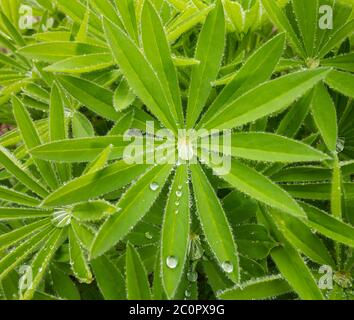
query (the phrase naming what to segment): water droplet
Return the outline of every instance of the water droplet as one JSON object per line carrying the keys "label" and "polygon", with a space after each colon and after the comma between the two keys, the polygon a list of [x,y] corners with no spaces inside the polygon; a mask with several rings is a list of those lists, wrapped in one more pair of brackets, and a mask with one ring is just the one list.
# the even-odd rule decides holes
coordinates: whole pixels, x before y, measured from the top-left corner
{"label": "water droplet", "polygon": [[177,267],[178,263],[178,259],[174,256],[168,256],[166,260],[166,265],[171,269],[175,269]]}
{"label": "water droplet", "polygon": [[176,195],[178,198],[182,197],[182,192],[180,191],[176,191]]}
{"label": "water droplet", "polygon": [[223,270],[227,273],[229,273],[233,272],[233,268],[234,270],[232,263],[228,261],[224,261],[226,262],[223,262],[221,266]]}
{"label": "water droplet", "polygon": [[190,291],[186,290],[185,291],[185,297],[189,298],[191,295]]}
{"label": "water droplet", "polygon": [[152,191],[156,191],[159,187],[159,184],[155,182],[154,182],[150,184],[150,188]]}
{"label": "water droplet", "polygon": [[175,209],[175,214],[178,214],[179,212],[178,208],[176,211]]}
{"label": "water droplet", "polygon": [[176,206],[179,206],[180,204],[179,200],[178,202],[177,200],[175,203]]}
{"label": "water droplet", "polygon": [[71,223],[71,213],[65,210],[54,211],[52,218],[52,224],[57,227],[59,228],[63,228]]}
{"label": "water droplet", "polygon": [[187,277],[190,282],[196,282],[198,278],[198,273],[194,271],[191,271],[187,273]]}
{"label": "water droplet", "polygon": [[182,185],[179,185],[178,188],[178,190],[182,190]]}
{"label": "water droplet", "polygon": [[153,238],[153,237],[150,232],[146,232],[145,235],[146,238],[150,240]]}

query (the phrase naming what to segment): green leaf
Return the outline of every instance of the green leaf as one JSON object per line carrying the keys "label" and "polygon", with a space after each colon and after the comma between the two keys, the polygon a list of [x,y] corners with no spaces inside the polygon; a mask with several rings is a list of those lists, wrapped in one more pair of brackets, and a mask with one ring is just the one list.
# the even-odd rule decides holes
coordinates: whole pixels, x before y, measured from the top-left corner
{"label": "green leaf", "polygon": [[56,42],[42,43],[26,46],[18,50],[18,53],[23,55],[29,58],[34,59],[45,62],[53,63],[62,60],[76,56],[88,55],[93,54],[108,54],[109,52],[108,48],[90,44],[77,42],[71,42],[60,41]]}
{"label": "green leaf", "polygon": [[[305,214],[301,208],[293,198],[279,186],[272,182],[272,181],[255,170],[236,160],[232,160],[230,170],[227,174],[223,173],[220,177],[237,189],[246,194],[272,207],[277,208],[298,217],[304,217]],[[214,169],[216,174],[218,173],[216,166]]]}
{"label": "green leaf", "polygon": [[266,299],[270,299],[279,296],[283,295],[292,291],[292,289],[289,285],[286,280],[284,280],[280,274],[275,276],[269,276],[249,281],[237,286],[233,288],[228,289],[218,294],[218,299],[229,300],[243,300]]}
{"label": "green leaf", "polygon": [[116,190],[126,185],[146,171],[149,166],[147,165],[128,165],[123,161],[121,161],[94,172],[84,175],[71,181],[58,189],[51,194],[43,201],[43,205],[50,206],[67,205],[89,200]]}
{"label": "green leaf", "polygon": [[262,46],[254,53],[247,60],[230,82],[221,92],[209,108],[198,125],[205,123],[224,107],[249,90],[268,80],[270,77],[281,56],[284,49],[285,35],[281,34],[272,39]]}
{"label": "green leaf", "polygon": [[2,281],[4,277],[17,266],[32,253],[36,250],[41,243],[49,236],[53,234],[54,230],[52,224],[51,226],[46,227],[41,231],[31,236],[23,242],[16,248],[0,260],[0,281]]}
{"label": "green leaf", "polygon": [[99,53],[97,54],[87,54],[73,57],[63,60],[61,60],[45,68],[44,67],[44,71],[51,72],[70,73],[74,74],[78,74],[87,73],[104,69],[113,65],[114,63],[112,55],[107,53]]}
{"label": "green leaf", "polygon": [[140,257],[138,253],[132,245],[128,244],[126,252],[126,278],[127,298],[130,300],[151,300],[151,293],[148,280],[147,273]]}
{"label": "green leaf", "polygon": [[115,3],[120,15],[122,23],[123,23],[125,29],[129,35],[134,41],[138,42],[138,37],[137,22],[135,10],[135,4],[133,0],[129,0],[123,1],[115,0]]}
{"label": "green leaf", "polygon": [[94,273],[97,284],[105,300],[125,300],[126,298],[124,279],[121,273],[115,264],[107,256],[103,255],[91,261],[92,268]]}
{"label": "green leaf", "polygon": [[37,209],[17,208],[8,208],[0,207],[0,221],[3,220],[7,220],[28,219],[33,219],[45,217],[49,216],[53,212]]}
{"label": "green leaf", "polygon": [[[21,133],[22,138],[27,149],[28,150],[38,146],[42,143],[39,135],[27,110],[20,101],[15,97],[13,97],[12,102],[14,114],[16,121]],[[51,189],[56,189],[58,186],[58,182],[53,168],[51,164],[47,162],[37,159],[33,159],[41,175]]]}
{"label": "green leaf", "polygon": [[105,149],[90,163],[87,166],[83,172],[83,175],[97,171],[103,168],[104,168],[108,161],[113,148],[113,145],[110,145]]}
{"label": "green leaf", "polygon": [[315,84],[324,79],[329,72],[329,69],[317,69],[293,73],[279,78],[263,84],[248,92],[239,98],[227,105],[221,112],[216,114],[207,122],[202,124],[205,129],[220,129],[231,128],[245,124],[280,111],[285,108],[312,88]]}
{"label": "green leaf", "polygon": [[106,216],[115,212],[116,211],[116,207],[107,202],[106,202],[102,200],[96,200],[75,205],[72,210],[72,216],[81,221],[90,221],[99,220]]}
{"label": "green leaf", "polygon": [[298,25],[303,39],[304,47],[307,53],[307,57],[312,57],[314,52],[317,29],[318,23],[319,0],[306,1],[298,0],[292,0],[292,3],[297,20]]}
{"label": "green leaf", "polygon": [[32,235],[33,234],[37,233],[49,225],[50,225],[50,223],[49,219],[42,219],[40,220],[32,223],[18,228],[1,235],[0,236],[0,250],[6,249],[20,241]]}
{"label": "green leaf", "polygon": [[273,0],[263,0],[262,3],[266,10],[269,17],[277,27],[286,32],[287,37],[294,47],[295,49],[302,58],[307,56],[304,48],[286,15],[284,13],[277,2]]}
{"label": "green leaf", "polygon": [[118,120],[118,114],[113,106],[113,93],[110,91],[98,85],[93,82],[80,78],[69,76],[61,76],[57,78],[60,83],[68,92],[71,95],[87,108],[101,116],[110,120]]}
{"label": "green leaf", "polygon": [[0,146],[0,163],[17,179],[31,190],[41,196],[44,197],[48,195],[48,191],[41,185],[36,180],[31,174],[26,172],[16,158],[6,149]]}
{"label": "green leaf", "polygon": [[91,137],[95,136],[95,132],[91,122],[88,120],[86,116],[79,112],[75,112],[71,120],[72,131],[74,139],[75,138],[82,138]]}
{"label": "green leaf", "polygon": [[0,186],[0,199],[3,200],[20,204],[34,207],[38,205],[40,202],[40,200],[26,194],[10,189],[6,187]]}
{"label": "green leaf", "polygon": [[114,94],[113,102],[114,106],[117,111],[122,111],[129,107],[134,102],[136,98],[135,94],[131,91],[129,86],[125,79],[122,79],[119,84]]}
{"label": "green leaf", "polygon": [[[71,279],[69,275],[68,275],[64,272],[62,270],[59,265],[52,265],[50,269],[51,278],[53,282],[53,285],[57,295],[61,298],[71,300],[80,300],[80,295],[79,291],[74,283]],[[34,299],[36,299],[36,296],[34,296]]]}
{"label": "green leaf", "polygon": [[354,31],[354,19],[352,19],[343,26],[337,30],[336,31],[321,48],[321,49],[318,54],[319,57],[322,58],[334,48],[342,43],[345,39],[346,38],[352,35]]}
{"label": "green leaf", "polygon": [[69,245],[70,261],[71,267],[73,271],[75,276],[80,282],[85,283],[91,283],[93,279],[90,269],[86,260],[85,254],[75,233],[70,227],[69,232]]}
{"label": "green leaf", "polygon": [[340,69],[344,71],[354,72],[354,53],[348,53],[350,54],[346,54],[324,59],[321,60],[321,65],[323,66],[334,67]]}
{"label": "green leaf", "polygon": [[110,216],[101,227],[98,232],[92,245],[91,252],[91,256],[94,258],[103,254],[118,242],[123,239],[134,226],[143,218],[155,201],[160,193],[171,171],[172,167],[171,165],[155,166],[141,177],[136,183],[132,185],[119,201],[117,205],[118,212]]}
{"label": "green leaf", "polygon": [[[65,113],[63,100],[59,88],[56,83],[53,83],[50,99],[49,120],[49,137],[51,142],[64,139],[67,137],[67,130],[65,118]],[[71,175],[70,166],[66,164],[55,163],[61,182],[69,181]]]}
{"label": "green leaf", "polygon": [[189,89],[186,122],[188,128],[193,128],[199,117],[205,105],[212,88],[211,82],[215,80],[219,71],[224,50],[225,40],[225,24],[223,6],[220,0],[218,0],[214,9],[209,14],[204,24],[198,39],[195,55],[195,59],[199,60],[201,63],[193,67],[191,76],[191,80]]}
{"label": "green leaf", "polygon": [[[70,162],[78,162],[93,161],[105,149],[112,144],[111,152],[108,159],[112,160],[117,159],[122,157],[126,147],[133,143],[130,141],[125,141],[124,136],[101,136],[99,137],[80,138],[78,139],[62,140],[48,143],[33,149],[30,151],[33,156],[37,158],[53,161]],[[137,138],[135,143],[143,146],[143,139]]]}
{"label": "green leaf", "polygon": [[318,237],[312,233],[305,223],[298,219],[286,214],[276,210],[269,210],[269,211],[277,226],[284,236],[293,246],[299,250],[313,261],[321,265],[326,265],[335,266],[335,264],[327,249]]}
{"label": "green leaf", "polygon": [[335,155],[334,158],[333,164],[333,168],[331,192],[331,213],[340,220],[342,217],[342,177],[340,165],[339,160],[337,155]]}
{"label": "green leaf", "polygon": [[327,155],[301,142],[273,134],[267,133],[249,133],[236,133],[232,135],[231,156],[244,158],[252,160],[275,162],[301,162],[322,161],[329,158]]}
{"label": "green leaf", "polygon": [[109,43],[114,57],[126,79],[133,90],[159,120],[168,128],[175,131],[176,127],[175,121],[173,119],[168,101],[162,86],[154,70],[140,50],[134,42],[119,28],[106,19],[104,19],[104,27],[108,43]]}
{"label": "green leaf", "polygon": [[338,135],[337,118],[336,109],[331,97],[328,92],[324,85],[321,83],[316,86],[314,90],[313,101],[312,99],[311,108],[312,114],[316,125],[326,145],[331,152],[335,152],[336,148]]}
{"label": "green leaf", "polygon": [[297,250],[291,245],[287,241],[278,230],[271,218],[262,209],[263,218],[265,219],[265,223],[270,229],[275,238],[282,243],[282,246],[277,247],[272,250],[271,255],[272,259],[284,278],[299,296],[302,300],[323,300],[324,298],[310,270],[305,263]]}
{"label": "green leaf", "polygon": [[171,51],[159,16],[150,2],[146,0],[143,6],[141,19],[142,41],[143,46],[146,57],[156,72],[158,77],[160,80],[167,98],[170,102],[175,120],[180,124],[184,124],[184,119],[177,73],[174,64],[172,60]]}
{"label": "green leaf", "polygon": [[350,73],[343,72],[332,70],[328,75],[325,80],[326,84],[327,84],[333,89],[341,93],[346,96],[353,98],[354,98],[354,88],[352,84],[353,84],[354,80],[354,75]]}
{"label": "green leaf", "polygon": [[308,219],[304,221],[308,226],[319,232],[329,238],[354,248],[354,227],[348,224],[344,223],[338,219],[315,207],[304,203],[301,204],[307,215]]}
{"label": "green leaf", "polygon": [[30,300],[33,296],[33,295],[40,283],[45,274],[46,270],[48,267],[50,262],[56,251],[61,244],[65,236],[66,230],[64,229],[57,229],[50,235],[45,243],[41,249],[36,255],[33,260],[31,264],[31,270],[33,278],[32,279],[32,284],[23,294],[21,299],[26,300]]}
{"label": "green leaf", "polygon": [[[190,199],[189,188],[188,169],[186,165],[182,165],[177,167],[173,182],[169,194],[166,206],[162,229],[161,244],[161,258],[162,262],[161,266],[162,274],[162,283],[168,298],[172,299],[176,292],[181,281],[187,256],[190,225],[190,210],[189,205]],[[177,264],[175,268],[170,268],[167,264],[168,259],[172,257],[177,260]]]}
{"label": "green leaf", "polygon": [[228,277],[234,282],[237,283],[240,278],[239,263],[238,254],[229,223],[223,209],[217,196],[200,165],[191,165],[191,174],[195,200],[198,214],[205,237],[211,249],[223,271],[227,273]]}

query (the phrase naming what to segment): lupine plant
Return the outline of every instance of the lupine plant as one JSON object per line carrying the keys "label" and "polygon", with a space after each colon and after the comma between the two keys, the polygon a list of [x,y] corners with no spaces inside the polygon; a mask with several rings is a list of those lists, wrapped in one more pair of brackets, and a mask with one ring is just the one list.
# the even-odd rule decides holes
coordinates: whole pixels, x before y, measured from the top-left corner
{"label": "lupine plant", "polygon": [[354,17],[352,0],[4,0],[0,0],[0,121],[9,130],[0,137],[0,299],[98,299],[116,300],[204,299],[353,299],[352,279],[354,275],[354,101]]}

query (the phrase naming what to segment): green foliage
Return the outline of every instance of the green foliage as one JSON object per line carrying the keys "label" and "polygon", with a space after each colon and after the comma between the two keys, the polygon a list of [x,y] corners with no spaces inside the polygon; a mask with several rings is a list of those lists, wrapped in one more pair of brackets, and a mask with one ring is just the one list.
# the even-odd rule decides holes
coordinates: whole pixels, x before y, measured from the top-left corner
{"label": "green foliage", "polygon": [[[354,255],[354,19],[352,1],[312,0],[56,0],[0,0],[0,124],[10,129],[0,135],[0,299],[86,299],[85,287],[93,299],[317,299],[353,299]],[[321,286],[324,264],[333,270],[333,288]],[[196,128],[201,147],[190,150],[191,138],[181,133]],[[128,156],[143,158],[143,163],[128,162],[126,156],[134,138],[135,153]],[[31,5],[34,20],[21,16],[21,5]],[[218,129],[230,143],[228,149],[214,134]],[[323,4],[332,7],[333,15],[324,20]],[[179,144],[171,147],[166,128]],[[229,162],[225,172],[220,167],[220,157]],[[169,153],[160,152],[168,144]],[[175,159],[169,151],[178,151]],[[332,27],[323,27],[324,21]]]}

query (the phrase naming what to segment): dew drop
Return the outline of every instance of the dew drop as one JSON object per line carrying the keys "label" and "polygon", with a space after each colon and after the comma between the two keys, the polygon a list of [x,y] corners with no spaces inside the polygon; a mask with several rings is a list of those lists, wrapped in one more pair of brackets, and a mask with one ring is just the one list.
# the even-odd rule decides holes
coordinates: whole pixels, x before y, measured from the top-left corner
{"label": "dew drop", "polygon": [[150,184],[150,188],[152,191],[156,191],[159,187],[159,184],[155,182],[154,182]]}
{"label": "dew drop", "polygon": [[177,207],[181,204],[180,203],[179,201],[176,201],[175,204]]}
{"label": "dew drop", "polygon": [[176,195],[178,198],[182,197],[182,192],[180,191],[176,191]]}
{"label": "dew drop", "polygon": [[153,238],[153,237],[150,232],[146,232],[145,235],[146,238],[150,240]]}
{"label": "dew drop", "polygon": [[186,290],[185,291],[185,297],[188,298],[192,295],[191,294],[190,291]]}
{"label": "dew drop", "polygon": [[178,263],[178,259],[174,256],[168,256],[166,260],[166,264],[168,268],[173,269],[175,269],[177,267]]}
{"label": "dew drop", "polygon": [[223,270],[227,273],[229,273],[233,272],[233,268],[234,270],[232,263],[228,261],[224,261],[226,262],[223,262],[221,266]]}
{"label": "dew drop", "polygon": [[187,273],[187,277],[190,282],[196,282],[198,278],[198,273],[194,271],[191,271]]}

